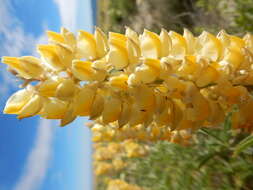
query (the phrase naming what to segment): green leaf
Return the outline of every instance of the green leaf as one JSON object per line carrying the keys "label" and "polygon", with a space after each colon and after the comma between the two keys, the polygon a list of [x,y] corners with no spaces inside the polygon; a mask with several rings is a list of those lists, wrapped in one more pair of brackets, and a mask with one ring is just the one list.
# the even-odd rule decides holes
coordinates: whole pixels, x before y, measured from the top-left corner
{"label": "green leaf", "polygon": [[201,168],[203,166],[211,159],[218,154],[216,153],[218,152],[212,152],[210,153],[209,153],[201,157],[199,163],[198,168]]}
{"label": "green leaf", "polygon": [[249,136],[243,140],[238,144],[236,146],[234,150],[233,156],[239,156],[237,155],[246,149],[251,146],[253,146],[253,135],[251,135]]}
{"label": "green leaf", "polygon": [[232,111],[228,113],[228,114],[225,119],[224,126],[225,131],[229,131],[231,129],[232,125],[232,115],[234,112],[238,112],[239,108],[238,109],[238,105],[234,105],[232,108]]}
{"label": "green leaf", "polygon": [[225,119],[224,126],[224,128],[226,132],[230,130],[232,125],[231,119],[232,115],[232,112],[228,113],[228,114]]}
{"label": "green leaf", "polygon": [[226,143],[216,135],[213,134],[213,133],[206,129],[203,128],[199,130],[201,133],[206,135],[210,137],[215,140],[216,140],[217,143],[225,147],[227,147]]}

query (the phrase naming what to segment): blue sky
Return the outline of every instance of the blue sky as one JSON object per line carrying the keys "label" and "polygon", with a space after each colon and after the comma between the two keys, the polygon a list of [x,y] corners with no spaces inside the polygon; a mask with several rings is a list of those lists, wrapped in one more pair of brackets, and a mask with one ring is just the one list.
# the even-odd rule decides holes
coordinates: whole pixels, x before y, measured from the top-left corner
{"label": "blue sky", "polygon": [[[84,125],[86,118],[80,118],[65,128],[60,128],[57,121],[42,120],[38,117],[29,118],[19,121],[12,115],[3,115],[1,111],[0,118],[0,190],[88,190],[92,189],[91,160],[91,148],[90,131]],[[91,0],[1,0],[0,13],[0,56],[19,56],[32,54],[36,56],[35,47],[37,43],[46,43],[45,30],[59,31],[62,25],[74,32],[79,29],[83,29],[90,32],[93,30]],[[5,102],[11,94],[18,89],[18,82],[6,70],[6,66],[0,63],[0,109],[3,110]]]}

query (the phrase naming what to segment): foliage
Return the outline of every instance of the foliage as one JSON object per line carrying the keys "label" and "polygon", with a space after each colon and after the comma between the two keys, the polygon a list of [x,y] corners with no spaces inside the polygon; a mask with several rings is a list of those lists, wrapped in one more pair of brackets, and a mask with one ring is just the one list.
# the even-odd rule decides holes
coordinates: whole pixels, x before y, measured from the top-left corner
{"label": "foliage", "polygon": [[[212,18],[216,16],[217,20],[213,20],[211,19],[213,24],[211,24],[211,27],[216,31],[222,28],[226,29],[228,32],[233,33],[242,34],[246,32],[253,32],[253,23],[252,25],[253,17],[253,2],[250,0],[197,0],[196,3],[196,7],[199,7],[204,13],[205,11],[205,15],[209,15]],[[207,23],[209,23],[204,20],[201,24],[203,29],[209,27]]]}
{"label": "foliage", "polygon": [[102,30],[108,31],[123,32],[125,26],[129,26],[138,32],[142,32],[144,28],[157,32],[159,32],[161,27],[169,30],[173,30],[181,33],[183,28],[187,28],[192,29],[193,23],[193,18],[191,14],[192,8],[192,4],[190,0],[183,0],[179,2],[178,0],[155,0],[157,1],[149,0],[99,0],[98,3],[98,7],[100,7],[98,11],[98,25],[104,29]]}
{"label": "foliage", "polygon": [[[136,184],[146,190],[165,190],[169,189],[176,190],[202,189],[204,190],[223,189],[248,190],[253,188],[252,178],[253,180],[253,162],[252,158],[253,154],[253,149],[249,147],[242,149],[238,152],[238,147],[247,142],[252,142],[252,136],[239,132],[231,131],[231,127],[230,116],[228,116],[223,128],[224,129],[202,129],[197,133],[190,146],[182,146],[177,144],[164,141],[149,144],[150,150],[149,154],[145,157],[125,159],[125,163],[129,166],[119,173],[115,174],[112,178],[118,178],[132,184]],[[96,178],[101,183],[104,178],[100,176]],[[104,190],[106,186],[103,188],[98,186],[97,190]],[[233,156],[235,150],[237,154]]]}
{"label": "foliage", "polygon": [[125,25],[129,26],[138,32],[142,32],[143,28],[147,28],[153,31],[158,32],[161,27],[162,27],[168,30],[174,30],[180,33],[184,27],[192,30],[197,34],[201,33],[204,29],[213,32],[217,32],[222,28],[230,33],[243,35],[246,32],[253,32],[253,2],[250,0],[184,0],[180,1],[176,0],[158,0],[154,1],[150,0],[133,0],[129,1],[123,0],[98,0],[99,5],[106,4],[98,13],[98,25],[102,27],[105,31],[115,31],[122,32]]}

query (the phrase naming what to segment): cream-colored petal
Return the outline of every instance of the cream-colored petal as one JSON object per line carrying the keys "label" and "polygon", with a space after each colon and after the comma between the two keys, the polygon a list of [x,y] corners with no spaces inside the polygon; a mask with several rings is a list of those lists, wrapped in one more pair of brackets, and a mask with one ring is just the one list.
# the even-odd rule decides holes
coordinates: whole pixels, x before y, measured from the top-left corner
{"label": "cream-colored petal", "polygon": [[2,62],[8,65],[17,72],[19,76],[24,78],[26,79],[30,79],[35,78],[33,79],[39,78],[44,71],[40,59],[36,58],[32,56],[24,56],[19,58],[13,57],[2,57]]}
{"label": "cream-colored petal", "polygon": [[61,120],[60,125],[61,127],[62,125],[62,127],[67,125],[76,119],[77,116],[74,114],[73,104],[71,104],[68,108],[65,114]]}
{"label": "cream-colored petal", "polygon": [[41,82],[38,86],[38,91],[41,96],[50,97],[55,96],[57,86],[64,80],[61,78],[50,78],[52,79],[48,79],[45,81]]}
{"label": "cream-colored petal", "polygon": [[140,81],[145,84],[148,83],[154,82],[159,75],[159,72],[156,72],[158,71],[148,66],[144,65],[143,65],[139,67],[138,66],[135,70],[135,73],[134,73],[139,80]]}
{"label": "cream-colored petal", "polygon": [[140,38],[140,42],[141,52],[143,57],[152,58],[156,59],[161,57],[161,42],[159,36],[156,34],[147,30],[144,30],[144,32]]}
{"label": "cream-colored petal", "polygon": [[99,117],[102,113],[104,109],[104,97],[100,94],[99,90],[96,94],[90,110],[90,119],[94,120],[95,119]]}
{"label": "cream-colored petal", "polygon": [[92,67],[92,62],[79,60],[73,60],[72,65],[72,70],[73,74],[76,78],[80,80],[84,80],[91,81],[93,79],[94,73],[95,72],[93,68]]}
{"label": "cream-colored petal", "polygon": [[122,74],[120,75],[111,77],[109,80],[109,85],[113,87],[114,88],[118,89],[125,90],[128,88],[127,82],[128,78],[128,75],[124,74]]}
{"label": "cream-colored petal", "polygon": [[65,40],[62,34],[57,33],[52,31],[48,31],[46,32],[49,40],[49,42],[58,43],[65,43]]}
{"label": "cream-colored petal", "polygon": [[76,49],[77,41],[75,35],[71,32],[66,29],[67,28],[62,27],[61,30],[61,34],[64,38],[66,44],[70,47],[71,47],[72,51],[75,51]]}
{"label": "cream-colored petal", "polygon": [[175,57],[180,58],[184,57],[185,53],[186,55],[187,49],[187,44],[185,38],[181,35],[175,32],[171,31],[170,30],[169,35],[172,41],[172,48],[170,54],[171,55]]}
{"label": "cream-colored petal", "polygon": [[50,98],[48,99],[44,99],[42,108],[40,112],[39,113],[41,117],[48,119],[62,119],[67,111],[68,106],[67,102],[62,101],[57,99],[58,98]]}
{"label": "cream-colored petal", "polygon": [[84,116],[88,116],[90,113],[91,108],[93,103],[96,92],[96,90],[90,87],[84,86],[75,96],[73,102],[74,110],[74,114],[77,115]]}
{"label": "cream-colored petal", "polygon": [[118,122],[119,127],[121,127],[128,123],[130,119],[131,115],[132,108],[132,104],[130,102],[126,101],[125,100],[122,104],[121,112],[119,117]]}
{"label": "cream-colored petal", "polygon": [[161,46],[161,57],[165,57],[168,56],[171,50],[172,46],[172,41],[168,33],[165,29],[162,29],[159,38],[160,36]]}
{"label": "cream-colored petal", "polygon": [[183,36],[186,42],[187,46],[187,54],[194,55],[196,50],[196,43],[197,43],[196,39],[192,33],[187,29],[184,29],[184,31]]}
{"label": "cream-colored petal", "polygon": [[96,43],[97,51],[97,56],[100,58],[104,56],[107,52],[109,47],[108,46],[108,41],[105,34],[103,32],[100,28],[96,27],[95,30],[95,35],[94,33]]}
{"label": "cream-colored petal", "polygon": [[132,64],[138,64],[140,55],[141,55],[141,52],[139,47],[136,43],[135,45],[135,42],[130,39],[128,39],[127,42],[127,48],[129,63]]}
{"label": "cream-colored petal", "polygon": [[200,51],[199,49],[199,54],[204,57],[209,59],[212,61],[216,61],[221,58],[223,50],[222,48],[223,48],[221,43],[216,37],[209,33],[205,31],[198,37],[197,41],[201,46]]}
{"label": "cream-colored petal", "polygon": [[139,39],[138,34],[130,28],[128,27],[126,27],[125,35],[132,40],[133,40],[138,46],[140,42]]}
{"label": "cream-colored petal", "polygon": [[72,61],[74,58],[75,57],[73,51],[69,47],[62,44],[56,44],[56,51],[59,56],[60,59],[63,65],[67,68],[71,68],[71,65]]}
{"label": "cream-colored petal", "polygon": [[33,92],[29,90],[25,89],[23,89],[16,92],[10,97],[6,103],[5,107],[3,111],[6,114],[19,114],[21,109],[24,107],[31,98],[33,96]]}
{"label": "cream-colored petal", "polygon": [[108,64],[109,64],[115,67],[115,69],[119,70],[125,68],[128,64],[128,58],[126,50],[121,49],[123,48],[116,47],[112,47],[114,48],[111,48],[107,56],[107,60]]}
{"label": "cream-colored petal", "polygon": [[73,98],[74,95],[77,89],[77,88],[73,80],[71,79],[66,79],[62,81],[57,87],[55,95],[56,97],[62,100],[67,100],[71,98]]}
{"label": "cream-colored petal", "polygon": [[93,35],[87,32],[80,30],[82,31],[79,31],[77,39],[77,53],[80,58],[84,58],[90,60],[92,60],[96,58],[97,57],[96,42],[96,41]]}
{"label": "cream-colored petal", "polygon": [[38,52],[41,56],[44,61],[52,68],[57,71],[60,71],[65,69],[65,67],[63,63],[62,63],[60,58],[58,54],[57,53],[56,46],[54,45],[40,45],[36,47]]}
{"label": "cream-colored petal", "polygon": [[43,100],[41,96],[37,95],[34,95],[22,108],[19,113],[18,116],[19,119],[23,119],[24,118],[33,116],[37,114],[41,109],[43,104]]}
{"label": "cream-colored petal", "polygon": [[110,97],[106,97],[105,100],[104,109],[102,113],[102,117],[103,123],[109,123],[118,120],[119,117],[121,112],[121,100],[118,98],[111,96]]}

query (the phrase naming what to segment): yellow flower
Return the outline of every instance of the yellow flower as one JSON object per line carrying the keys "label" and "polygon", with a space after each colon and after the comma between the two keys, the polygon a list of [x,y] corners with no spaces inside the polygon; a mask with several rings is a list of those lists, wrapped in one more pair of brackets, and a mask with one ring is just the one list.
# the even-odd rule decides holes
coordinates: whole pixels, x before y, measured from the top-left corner
{"label": "yellow flower", "polygon": [[38,45],[37,48],[38,53],[41,55],[43,62],[44,60],[46,64],[47,63],[48,66],[57,71],[60,71],[65,69],[65,66],[60,57],[57,50],[57,46],[55,45]]}
{"label": "yellow flower", "polygon": [[13,94],[8,100],[6,104],[3,112],[7,114],[19,114],[23,107],[27,104],[34,94],[33,91],[26,89],[22,89]]}
{"label": "yellow flower", "polygon": [[48,119],[62,119],[67,111],[67,103],[63,101],[59,100],[55,98],[50,98],[46,99],[46,97],[43,101],[43,105],[42,108],[38,114],[42,117]]}
{"label": "yellow flower", "polygon": [[[76,36],[63,27],[60,33],[48,31],[49,45],[38,45],[37,49],[41,56],[40,58],[26,56],[18,58],[12,57],[3,57],[2,62],[8,65],[11,73],[24,80],[23,87],[28,86],[25,90],[21,90],[11,96],[6,105],[4,112],[10,114],[17,114],[21,118],[37,115],[50,119],[61,119],[61,125],[65,125],[71,122],[78,116],[87,116],[105,126],[105,130],[98,130],[94,132],[93,139],[97,141],[109,141],[113,139],[126,139],[130,138],[151,141],[160,139],[169,140],[185,143],[180,131],[187,130],[195,130],[204,125],[218,125],[224,121],[224,117],[232,108],[237,103],[239,115],[234,115],[234,125],[250,130],[253,122],[248,113],[252,107],[252,99],[249,86],[253,84],[252,57],[253,37],[249,33],[242,38],[228,34],[223,30],[216,36],[204,31],[198,38],[185,28],[183,35],[162,29],[159,35],[145,29],[141,36],[127,27],[125,34],[110,32],[108,37],[98,28],[91,34],[81,30]],[[174,130],[175,134],[170,133]]]}
{"label": "yellow flower", "polygon": [[82,30],[81,29],[78,33],[77,40],[77,54],[79,58],[84,58],[88,60],[92,60],[96,58],[97,57],[96,46],[96,41],[93,35],[89,33]]}
{"label": "yellow flower", "polygon": [[18,73],[19,76],[24,78],[27,79],[38,79],[44,72],[43,66],[42,65],[40,59],[30,56],[24,56],[19,58],[13,57],[2,57],[2,59],[1,61],[9,66]]}
{"label": "yellow flower", "polygon": [[147,30],[144,30],[144,32],[140,37],[140,44],[142,56],[148,58],[152,58],[156,59],[161,57],[161,53],[162,45],[159,36],[156,34]]}
{"label": "yellow flower", "polygon": [[96,92],[94,88],[86,86],[85,86],[76,94],[75,95],[73,99],[74,113],[76,115],[84,116],[88,116],[90,113],[92,105],[94,100],[95,94]]}

